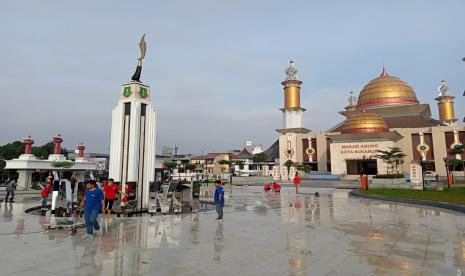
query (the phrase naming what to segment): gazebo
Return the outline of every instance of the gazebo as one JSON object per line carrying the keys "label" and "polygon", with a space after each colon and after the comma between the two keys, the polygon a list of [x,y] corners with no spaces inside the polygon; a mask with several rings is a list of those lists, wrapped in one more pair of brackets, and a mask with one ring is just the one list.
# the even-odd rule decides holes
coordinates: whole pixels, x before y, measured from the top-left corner
{"label": "gazebo", "polygon": [[60,134],[52,138],[55,145],[53,154],[49,155],[48,159],[44,160],[39,160],[32,152],[32,146],[34,142],[30,135],[22,140],[25,147],[24,154],[21,154],[17,159],[7,160],[5,169],[13,169],[17,170],[19,175],[18,180],[18,190],[28,190],[32,184],[32,174],[37,170],[43,170],[58,171],[62,170],[73,171],[78,182],[84,181],[85,172],[91,170],[96,170],[97,166],[96,164],[88,161],[84,156],[85,147],[82,143],[77,146],[78,156],[75,161],[67,160],[65,156],[61,152],[61,144],[63,141]]}

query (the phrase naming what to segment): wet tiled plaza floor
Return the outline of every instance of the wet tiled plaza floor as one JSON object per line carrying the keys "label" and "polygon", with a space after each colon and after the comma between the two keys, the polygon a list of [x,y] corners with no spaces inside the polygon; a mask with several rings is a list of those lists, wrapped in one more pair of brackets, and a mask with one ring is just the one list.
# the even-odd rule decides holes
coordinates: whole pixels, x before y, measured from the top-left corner
{"label": "wet tiled plaza floor", "polygon": [[[103,222],[103,235],[93,240],[82,240],[84,230],[80,229],[77,237],[71,237],[67,231],[43,230],[48,218],[24,213],[24,209],[38,204],[38,199],[32,202],[2,203],[0,210],[0,275],[238,275],[461,275],[465,268],[465,216],[459,213],[421,206],[395,204],[352,197],[344,190],[304,188],[298,196],[290,189],[284,189],[281,194],[264,194],[259,187],[234,187],[227,203],[224,223],[215,223],[215,212],[202,206],[198,221],[192,221],[192,214],[147,217],[115,218],[108,222]],[[314,197],[311,193],[320,192],[321,197]]]}

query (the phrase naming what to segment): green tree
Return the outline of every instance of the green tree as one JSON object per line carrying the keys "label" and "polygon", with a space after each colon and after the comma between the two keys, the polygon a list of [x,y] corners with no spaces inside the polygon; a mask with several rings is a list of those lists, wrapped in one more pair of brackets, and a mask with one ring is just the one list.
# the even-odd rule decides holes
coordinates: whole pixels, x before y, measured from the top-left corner
{"label": "green tree", "polygon": [[309,165],[305,164],[297,164],[296,167],[297,170],[300,171],[304,172],[305,174],[309,174],[311,171],[311,167]]}
{"label": "green tree", "polygon": [[[6,164],[5,160],[9,160],[18,158],[22,154],[24,153],[24,146],[21,141],[16,141],[0,146],[0,175],[6,175],[6,172],[4,170]],[[53,153],[54,147],[54,142],[50,142],[44,145],[32,147],[32,153],[39,159],[47,159],[49,155]],[[66,157],[68,154],[67,148],[62,148],[62,152]]]}
{"label": "green tree", "polygon": [[171,170],[177,167],[177,164],[174,162],[169,161],[165,161],[163,164],[164,167],[170,170]]}
{"label": "green tree", "polygon": [[169,174],[169,178],[171,181],[171,174],[173,169],[177,167],[177,163],[170,161],[166,161],[163,163],[163,167],[166,169],[168,169]]}
{"label": "green tree", "polygon": [[13,171],[8,171],[4,170],[6,164],[5,160],[9,160],[13,159],[18,158],[20,154],[24,153],[24,145],[19,141],[14,141],[14,142],[6,144],[2,146],[0,146],[0,175],[3,175],[9,178],[17,172]]}
{"label": "green tree", "polygon": [[[41,146],[32,148],[32,153],[39,159],[47,159],[50,154],[53,154],[55,145],[54,144],[53,142],[49,142]],[[68,154],[68,150],[65,148],[61,148],[61,154],[65,155],[67,158]]]}
{"label": "green tree", "polygon": [[[253,154],[253,159],[254,163],[260,164],[263,167],[263,165],[267,166],[267,161],[268,159],[265,153],[263,152],[259,153],[258,153],[254,155]],[[263,170],[263,168],[261,169]]]}
{"label": "green tree", "polygon": [[63,170],[69,169],[73,167],[75,164],[75,162],[71,161],[56,161],[51,164],[51,165],[54,169],[55,168],[59,170],[59,175],[60,179],[63,178]]}
{"label": "green tree", "polygon": [[399,167],[404,161],[405,156],[406,156],[402,151],[400,147],[389,147],[389,150],[383,151],[385,150],[378,150],[378,154],[375,155],[375,157],[380,159],[386,163],[387,165],[387,169],[386,174],[394,174],[394,172],[399,175]]}
{"label": "green tree", "polygon": [[457,144],[451,149],[450,150],[450,154],[459,155],[463,154],[465,150],[465,145],[463,144]]}
{"label": "green tree", "polygon": [[290,172],[290,168],[295,166],[295,162],[293,162],[293,161],[289,159],[290,160],[287,160],[284,164],[284,166],[287,168],[288,176]]}
{"label": "green tree", "polygon": [[191,171],[196,169],[196,165],[195,164],[187,163],[189,164],[185,164],[185,169],[187,170],[191,170]]}
{"label": "green tree", "polygon": [[454,155],[455,158],[450,160],[448,160],[448,166],[453,168],[452,173],[457,169],[455,168],[462,166],[463,171],[464,169],[464,175],[465,173],[465,163],[464,161],[460,159],[465,150],[465,148],[464,144],[457,144],[451,149],[449,151],[450,154]]}
{"label": "green tree", "polygon": [[244,167],[245,161],[243,160],[235,160],[233,161],[234,165],[238,165],[240,170],[242,170]]}

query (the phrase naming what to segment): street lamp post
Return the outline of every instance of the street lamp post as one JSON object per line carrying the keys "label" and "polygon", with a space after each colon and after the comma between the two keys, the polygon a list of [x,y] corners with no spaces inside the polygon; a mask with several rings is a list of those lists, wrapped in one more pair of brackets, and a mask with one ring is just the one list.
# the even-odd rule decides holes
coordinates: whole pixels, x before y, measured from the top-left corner
{"label": "street lamp post", "polygon": [[424,175],[423,162],[423,157],[420,153],[419,157],[420,159],[420,164],[422,172],[421,173],[422,190],[425,191]]}
{"label": "street lamp post", "polygon": [[448,188],[450,188],[449,175],[449,170],[447,162],[448,164],[448,160],[446,156],[445,158],[443,158],[445,165],[446,171],[446,175]]}
{"label": "street lamp post", "polygon": [[181,176],[180,175],[181,161],[179,160],[177,160],[177,164],[178,176],[178,181],[180,181]]}

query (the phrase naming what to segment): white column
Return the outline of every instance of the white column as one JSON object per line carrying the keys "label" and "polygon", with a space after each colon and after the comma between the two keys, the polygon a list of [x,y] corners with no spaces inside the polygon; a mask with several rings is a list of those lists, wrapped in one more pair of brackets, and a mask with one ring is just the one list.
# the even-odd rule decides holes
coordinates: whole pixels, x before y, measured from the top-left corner
{"label": "white column", "polygon": [[138,181],[139,150],[140,132],[140,102],[136,101],[132,101],[131,104],[130,122],[129,141],[129,148],[127,160],[128,160],[128,173],[127,177],[128,181]]}
{"label": "white column", "polygon": [[122,146],[123,139],[124,107],[123,103],[121,102],[112,110],[112,122],[111,137],[110,156],[109,173],[109,177],[114,179],[116,181],[122,181],[121,168],[121,163],[123,144]]}
{"label": "white column", "polygon": [[26,170],[19,170],[18,173],[19,174],[17,184],[17,190],[27,190],[31,187],[32,181],[32,171]]}

